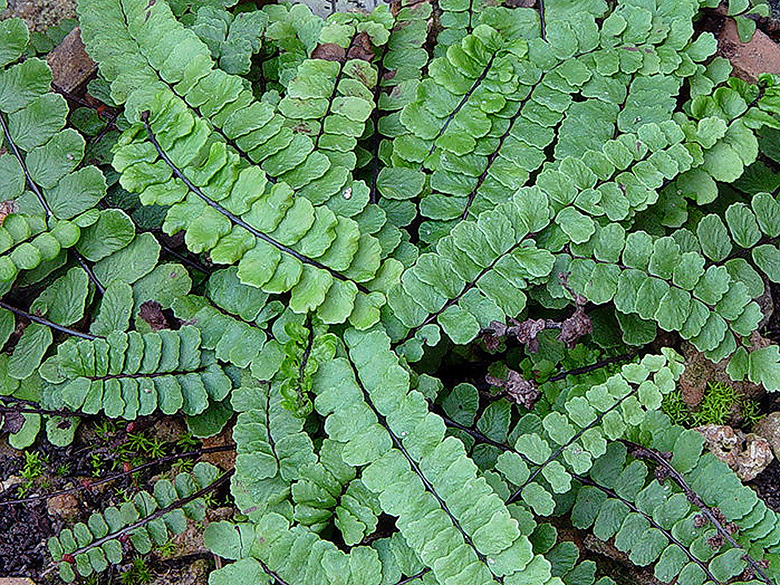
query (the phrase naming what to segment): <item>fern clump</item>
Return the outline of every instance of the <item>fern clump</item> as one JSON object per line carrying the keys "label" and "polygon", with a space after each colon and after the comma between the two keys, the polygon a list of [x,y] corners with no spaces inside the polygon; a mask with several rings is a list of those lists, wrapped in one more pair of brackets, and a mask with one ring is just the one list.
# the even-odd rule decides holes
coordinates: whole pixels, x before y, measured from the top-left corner
{"label": "fern clump", "polygon": [[[207,525],[204,540],[228,564],[210,574],[210,583],[525,585],[615,584],[579,547],[585,534],[601,539],[666,584],[777,583],[780,572],[780,518],[704,447],[676,387],[687,363],[675,350],[685,341],[737,381],[780,391],[780,349],[763,329],[767,286],[780,282],[780,201],[771,162],[780,129],[779,78],[766,74],[755,86],[733,78],[713,35],[694,26],[708,0],[661,0],[489,2],[399,0],[372,11],[316,17],[304,5],[148,0],[78,0],[82,38],[101,71],[89,88],[119,114],[109,125],[73,111],[70,119],[101,145],[100,168],[82,165],[86,141],[66,124],[67,104],[49,90],[50,74],[43,60],[24,59],[28,33],[18,20],[0,22],[0,111],[6,148],[0,167],[10,189],[0,230],[0,328],[3,413],[14,404],[36,405],[13,425],[13,444],[30,445],[44,422],[51,441],[70,442],[51,421],[95,415],[130,421],[157,413],[183,416],[195,437],[213,436],[230,424],[236,452],[235,468],[222,476],[204,464],[52,538],[49,550],[65,581],[77,580],[123,560],[122,535],[140,554],[184,529],[184,516],[203,518],[201,497],[229,482],[236,518]],[[721,422],[734,400],[727,385],[712,388],[696,416]],[[727,8],[747,35],[759,8],[734,1]]]}

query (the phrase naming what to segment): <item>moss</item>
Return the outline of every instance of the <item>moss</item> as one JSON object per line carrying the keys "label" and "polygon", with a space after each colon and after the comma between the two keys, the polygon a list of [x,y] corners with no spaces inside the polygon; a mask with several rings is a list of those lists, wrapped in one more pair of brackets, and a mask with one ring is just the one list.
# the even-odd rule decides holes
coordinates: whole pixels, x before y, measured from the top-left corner
{"label": "moss", "polygon": [[739,402],[739,395],[732,386],[718,382],[714,382],[709,384],[702,401],[697,410],[693,412],[693,420],[695,425],[699,426],[709,424],[722,425],[727,423],[733,414],[734,408]]}
{"label": "moss", "polygon": [[743,427],[751,427],[760,416],[760,410],[756,402],[741,395],[734,386],[718,382],[709,382],[700,403],[696,408],[689,407],[683,396],[683,392],[679,388],[665,397],[662,404],[662,409],[671,419],[674,423],[689,427],[696,427],[710,424],[721,425],[739,421]]}

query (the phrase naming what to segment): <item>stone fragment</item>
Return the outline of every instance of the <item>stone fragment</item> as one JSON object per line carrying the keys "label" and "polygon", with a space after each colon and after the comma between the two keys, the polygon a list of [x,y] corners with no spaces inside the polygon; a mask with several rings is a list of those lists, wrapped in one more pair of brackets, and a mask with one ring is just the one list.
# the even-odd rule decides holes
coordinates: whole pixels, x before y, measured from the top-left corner
{"label": "stone fragment", "polygon": [[54,86],[68,93],[73,93],[84,85],[97,71],[97,65],[88,55],[80,36],[80,30],[77,26],[65,37],[61,43],[48,54],[47,61],[52,70]]}
{"label": "stone fragment", "polygon": [[762,31],[757,29],[751,40],[745,44],[739,37],[735,21],[730,18],[726,18],[723,28],[718,36],[718,53],[732,62],[734,75],[752,83],[756,82],[761,73],[780,73],[780,46]]}
{"label": "stone fragment", "polygon": [[77,519],[80,513],[80,509],[78,499],[72,494],[62,494],[51,497],[47,501],[47,509],[50,516],[61,518],[67,522],[73,521]]}
{"label": "stone fragment", "polygon": [[760,419],[753,427],[753,433],[763,438],[768,441],[772,448],[775,456],[780,460],[780,412],[772,412]]}
{"label": "stone fragment", "polygon": [[728,426],[712,425],[705,425],[695,429],[703,435],[707,448],[719,459],[725,462],[739,476],[742,481],[750,481],[765,469],[771,462],[773,458],[772,447],[767,440],[753,433],[745,434],[741,431]]}

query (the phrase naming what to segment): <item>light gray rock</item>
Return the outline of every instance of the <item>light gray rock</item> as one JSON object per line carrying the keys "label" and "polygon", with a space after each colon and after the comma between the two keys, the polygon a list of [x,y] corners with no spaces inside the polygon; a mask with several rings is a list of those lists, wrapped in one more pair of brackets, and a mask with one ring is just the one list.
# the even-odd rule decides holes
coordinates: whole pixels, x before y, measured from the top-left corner
{"label": "light gray rock", "polygon": [[756,434],[768,441],[772,448],[776,457],[780,460],[780,412],[772,412],[759,420],[754,426],[752,430]]}
{"label": "light gray rock", "polygon": [[753,433],[745,434],[741,431],[728,426],[712,425],[705,425],[695,429],[703,435],[707,448],[718,458],[723,461],[744,481],[751,481],[768,466],[774,458],[772,448],[767,440]]}
{"label": "light gray rock", "polygon": [[298,0],[299,3],[307,4],[313,13],[324,18],[335,12],[372,11],[378,4],[387,3],[380,0]]}

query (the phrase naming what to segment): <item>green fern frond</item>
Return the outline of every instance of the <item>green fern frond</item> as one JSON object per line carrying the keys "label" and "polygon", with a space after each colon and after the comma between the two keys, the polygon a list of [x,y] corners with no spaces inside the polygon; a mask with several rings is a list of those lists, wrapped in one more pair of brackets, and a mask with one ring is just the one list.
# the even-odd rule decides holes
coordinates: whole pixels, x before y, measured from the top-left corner
{"label": "green fern frond", "polygon": [[109,507],[103,513],[93,512],[86,523],[78,523],[48,540],[48,548],[52,558],[58,561],[60,577],[67,582],[72,582],[79,576],[84,577],[105,571],[109,566],[121,563],[125,555],[123,542],[128,541],[134,550],[141,554],[149,553],[154,545],[163,545],[172,536],[186,531],[188,518],[198,521],[204,520],[206,506],[202,496],[228,477],[224,475],[219,479],[217,467],[201,462],[195,465],[191,474],[181,473],[172,480],[160,479],[154,483],[153,493],[141,491],[119,507]]}
{"label": "green fern frond", "polygon": [[220,402],[230,393],[233,384],[211,354],[202,350],[199,330],[189,327],[184,327],[176,331],[164,330],[142,335],[134,331],[126,333],[113,332],[106,337],[86,341],[61,343],[57,349],[57,353],[42,366],[41,373],[46,381],[56,386],[50,392],[55,392],[66,406],[92,414],[103,411],[108,417],[132,420],[139,416],[146,416],[159,409],[168,415],[181,411],[191,416],[204,412],[210,401]]}

